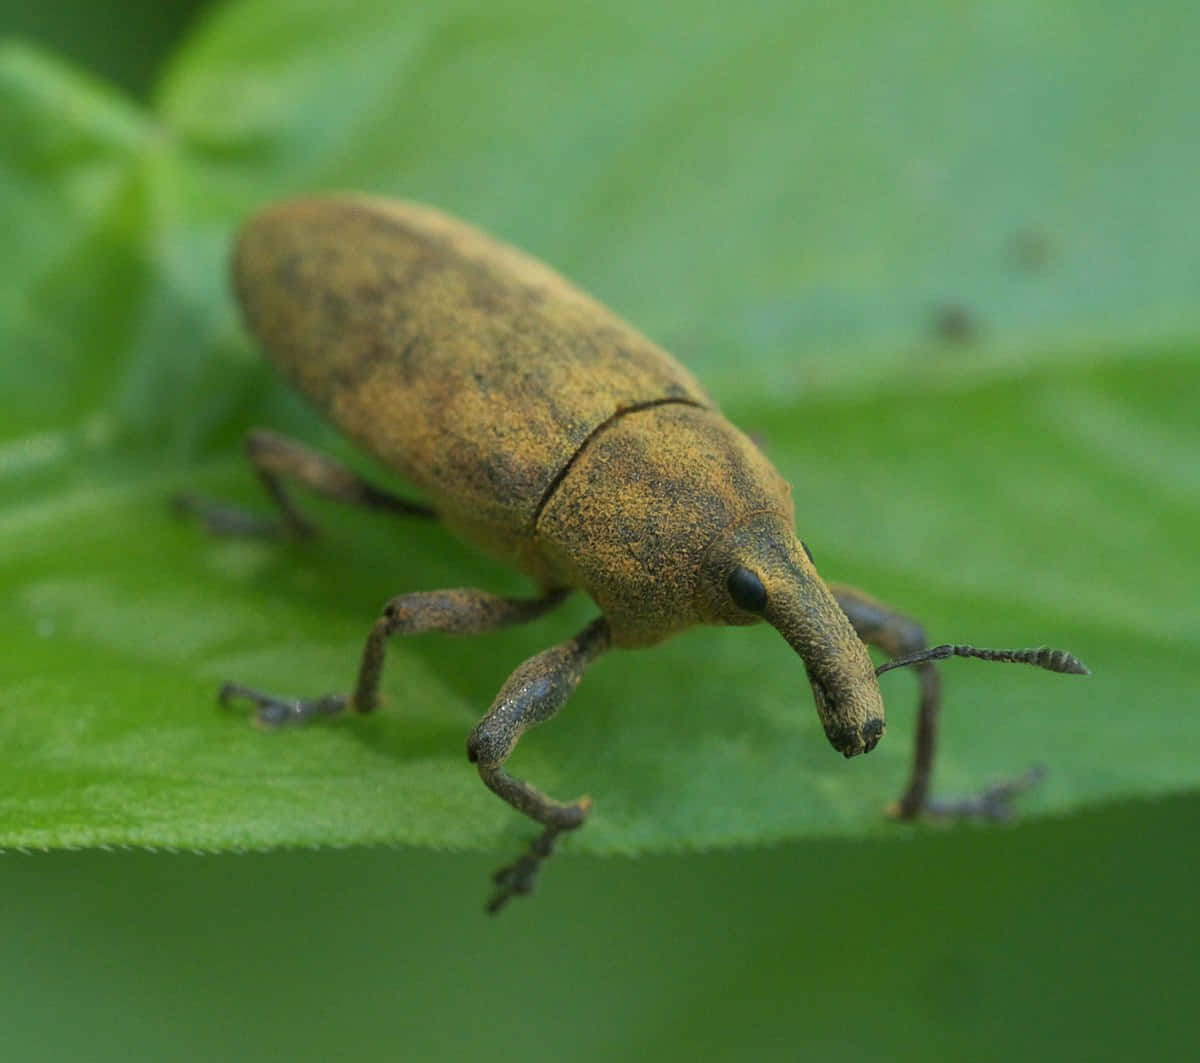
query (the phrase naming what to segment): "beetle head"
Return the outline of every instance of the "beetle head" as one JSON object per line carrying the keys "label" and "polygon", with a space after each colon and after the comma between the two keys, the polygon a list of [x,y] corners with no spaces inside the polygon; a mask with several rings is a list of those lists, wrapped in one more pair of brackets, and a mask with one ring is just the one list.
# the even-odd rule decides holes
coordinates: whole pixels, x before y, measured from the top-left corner
{"label": "beetle head", "polygon": [[885,730],[884,708],[873,665],[865,647],[814,566],[806,548],[796,538],[789,522],[777,514],[759,513],[727,531],[715,542],[703,561],[697,606],[711,623],[748,624],[764,619],[777,629],[803,660],[819,715],[830,743],[847,757],[873,749]]}

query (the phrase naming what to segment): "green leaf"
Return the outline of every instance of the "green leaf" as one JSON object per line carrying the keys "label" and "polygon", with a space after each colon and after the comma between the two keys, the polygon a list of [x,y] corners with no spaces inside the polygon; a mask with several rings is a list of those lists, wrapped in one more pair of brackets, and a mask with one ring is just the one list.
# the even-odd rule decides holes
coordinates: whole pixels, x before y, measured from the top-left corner
{"label": "green leaf", "polygon": [[[583,600],[526,628],[471,640],[399,640],[389,651],[384,712],[266,736],[214,703],[223,678],[302,695],[346,688],[379,605],[395,592],[465,584],[515,592],[522,582],[431,528],[312,504],[326,535],[311,545],[215,540],[169,514],[168,497],[183,488],[260,505],[237,437],[260,422],[348,451],[266,372],[237,325],[224,265],[237,221],[257,204],[296,191],[351,187],[437,203],[544,257],[681,356],[793,483],[801,532],[826,577],[858,584],[924,620],[932,639],[991,645],[1063,644],[1093,666],[1090,682],[974,662],[948,662],[938,790],[967,791],[1041,761],[1050,774],[1022,806],[1031,815],[1197,788],[1200,720],[1192,709],[1200,626],[1193,545],[1199,536],[1200,222],[1194,196],[1197,8],[1181,3],[1155,21],[1124,5],[858,5],[852,10],[760,4],[701,14],[681,3],[575,11],[517,0],[490,5],[230,3],[198,30],[165,70],[152,114],[19,43],[0,47],[0,219],[10,253],[0,258],[0,696],[0,845],[28,847],[117,844],[211,848],[386,842],[473,848],[513,845],[531,829],[482,787],[464,757],[463,738],[517,662],[578,629],[594,610]],[[653,651],[611,655],[596,666],[557,720],[523,739],[512,768],[561,798],[590,791],[597,811],[572,844],[597,852],[640,851],[891,831],[880,811],[902,786],[911,749],[912,677],[885,676],[891,730],[873,756],[843,762],[823,739],[800,663],[770,629],[692,631]]]}

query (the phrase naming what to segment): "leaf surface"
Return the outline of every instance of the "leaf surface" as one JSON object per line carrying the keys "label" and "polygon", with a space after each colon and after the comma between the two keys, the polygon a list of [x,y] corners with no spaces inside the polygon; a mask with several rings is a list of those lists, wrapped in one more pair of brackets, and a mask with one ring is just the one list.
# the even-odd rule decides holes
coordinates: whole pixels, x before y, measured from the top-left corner
{"label": "leaf surface", "polygon": [[[593,612],[585,600],[523,629],[470,640],[412,639],[389,650],[384,712],[268,736],[213,703],[223,678],[306,695],[348,686],[369,624],[392,593],[465,584],[517,592],[521,581],[431,528],[313,504],[326,535],[311,545],[214,540],[170,515],[166,500],[182,488],[261,505],[236,441],[247,426],[263,423],[348,452],[261,364],[237,324],[224,265],[237,221],[261,202],[300,191],[351,187],[437,203],[542,256],[679,355],[794,485],[800,530],[827,578],[854,583],[922,618],[933,641],[1066,645],[1094,668],[1089,682],[971,662],[948,663],[939,790],[955,793],[1044,762],[1049,778],[1023,805],[1031,815],[1196,788],[1200,718],[1194,708],[1200,625],[1194,545],[1200,535],[1199,211],[1195,209],[1198,8],[1183,4],[1154,24],[1126,5],[858,5],[852,10],[761,4],[698,16],[689,4],[613,5],[584,14],[516,0],[487,6],[235,2],[205,23],[165,70],[151,113],[19,43],[0,48],[0,218],[11,253],[0,257],[0,692],[0,845],[37,847],[122,844],[210,849],[377,842],[480,848],[525,837],[530,829],[482,787],[463,756],[464,736],[517,662],[578,629]],[[913,679],[885,676],[890,732],[872,756],[844,762],[824,742],[800,663],[770,629],[692,631],[651,652],[614,654],[597,665],[556,721],[525,737],[512,768],[556,796],[593,795],[595,818],[572,844],[598,852],[641,851],[889,831],[879,812],[902,787],[911,745]]]}

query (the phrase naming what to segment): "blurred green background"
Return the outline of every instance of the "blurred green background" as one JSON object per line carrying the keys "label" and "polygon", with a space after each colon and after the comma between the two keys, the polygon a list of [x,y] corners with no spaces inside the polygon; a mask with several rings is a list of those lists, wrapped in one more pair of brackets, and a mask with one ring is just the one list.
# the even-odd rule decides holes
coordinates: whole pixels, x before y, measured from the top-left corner
{"label": "blurred green background", "polygon": [[[20,518],[0,527],[14,591],[0,747],[13,792],[0,827],[15,844],[238,846],[229,824],[277,823],[292,844],[397,837],[388,815],[408,766],[383,755],[377,780],[347,732],[291,736],[270,776],[261,737],[203,716],[206,694],[251,637],[240,669],[319,674],[354,652],[381,581],[360,559],[386,550],[391,532],[334,516],[334,545],[311,561],[206,546],[143,515],[195,465],[222,492],[245,476],[225,458],[248,419],[314,427],[246,358],[219,286],[231,218],[264,192],[353,184],[435,200],[500,228],[592,285],[675,350],[804,487],[819,560],[922,612],[935,634],[1006,642],[1028,628],[1079,651],[1099,674],[1080,691],[1039,676],[957,674],[941,779],[960,788],[1044,756],[1053,773],[1014,827],[898,830],[874,815],[903,775],[910,720],[901,683],[888,744],[853,773],[816,744],[820,737],[777,645],[760,638],[751,657],[717,639],[629,659],[587,685],[598,692],[523,762],[558,789],[606,787],[590,837],[556,860],[538,897],[489,922],[477,913],[496,854],[386,848],[208,855],[95,850],[5,855],[0,876],[0,1031],[8,1058],[498,1059],[1183,1059],[1193,1053],[1196,974],[1195,595],[1198,224],[1189,125],[1200,77],[1171,44],[1198,27],[1186,5],[924,4],[907,20],[869,3],[853,18],[826,4],[799,5],[771,36],[772,4],[716,17],[681,6],[616,18],[565,15],[553,5],[412,5],[415,44],[400,17],[364,52],[378,4],[304,4],[4,6],[3,30],[40,44],[157,110],[151,122],[118,98],[101,128],[82,104],[35,132],[0,111],[5,136],[35,145],[3,185],[22,262],[32,272],[56,255],[100,265],[86,287],[66,269],[3,299],[6,440],[81,419],[76,449],[94,456],[39,480],[37,450],[0,464],[0,497]],[[442,757],[459,846],[518,845],[528,832],[477,797],[459,759],[464,714],[546,629],[478,650],[476,675],[457,676],[458,647],[413,650],[419,680],[454,708],[364,732],[385,753],[415,735]],[[710,723],[751,683],[762,690],[763,720],[695,744],[695,763],[764,782],[714,812],[722,779],[693,779],[669,758],[680,719]],[[112,495],[47,574],[20,529],[44,526],[17,502],[78,498],[88,476]],[[142,524],[158,565],[184,571],[161,598],[155,566],[112,585],[79,577]],[[66,218],[61,248],[22,245],[28,218],[103,198],[110,215],[80,243]],[[413,564],[437,584],[504,577],[418,533]],[[179,698],[139,709],[132,728],[167,736],[159,746],[103,724],[146,686]],[[104,198],[106,153],[128,142],[143,152],[139,180]],[[31,158],[50,175],[84,160],[46,202],[26,191]],[[72,642],[69,662],[20,624],[47,615]],[[299,612],[305,651],[278,651],[263,633]],[[669,854],[671,831],[693,845],[756,841],[754,848]],[[211,596],[229,596],[226,642],[213,649]],[[331,779],[315,810],[295,800],[325,767]],[[793,776],[813,783],[804,809],[781,808]],[[310,78],[305,47],[342,74],[332,85]],[[646,724],[674,685],[684,718]],[[804,94],[852,70],[838,99]],[[121,361],[80,358],[80,334]],[[422,844],[439,835],[406,822],[399,836]],[[345,10],[345,34],[329,32],[326,11]],[[514,66],[526,38],[541,49]],[[139,777],[116,791],[112,771]]]}

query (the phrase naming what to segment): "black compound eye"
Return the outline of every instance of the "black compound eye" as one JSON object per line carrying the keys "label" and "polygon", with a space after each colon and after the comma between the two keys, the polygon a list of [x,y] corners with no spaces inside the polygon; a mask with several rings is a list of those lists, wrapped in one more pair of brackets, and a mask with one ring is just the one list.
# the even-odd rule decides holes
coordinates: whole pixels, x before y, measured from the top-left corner
{"label": "black compound eye", "polygon": [[802,541],[801,540],[800,544],[809,561],[815,565],[815,560],[810,549],[808,548],[807,544]]}
{"label": "black compound eye", "polygon": [[767,602],[766,590],[761,580],[755,573],[744,567],[738,566],[731,571],[727,579],[727,588],[733,600],[740,608],[753,613],[761,613],[765,610]]}

